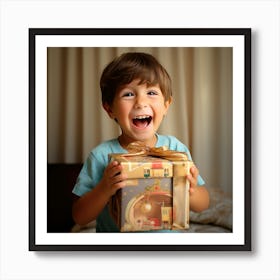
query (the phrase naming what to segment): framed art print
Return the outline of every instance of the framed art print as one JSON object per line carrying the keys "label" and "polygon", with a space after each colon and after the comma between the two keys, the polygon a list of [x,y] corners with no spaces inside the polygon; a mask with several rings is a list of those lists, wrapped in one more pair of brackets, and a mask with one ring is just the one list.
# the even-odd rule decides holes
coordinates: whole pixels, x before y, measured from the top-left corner
{"label": "framed art print", "polygon": [[[29,234],[29,250],[34,251],[86,250],[99,251],[247,251],[251,251],[251,32],[249,28],[203,29],[29,29]],[[187,146],[209,193],[210,203],[209,208],[201,212],[188,211],[189,223],[186,228],[176,231],[152,231],[98,232],[98,221],[93,221],[83,226],[76,224],[72,217],[72,206],[75,198],[72,192],[78,177],[93,148],[105,141],[117,138],[120,134],[118,123],[111,119],[103,108],[100,86],[100,78],[105,67],[113,60],[125,53],[145,53],[153,56],[161,63],[168,73],[172,82],[172,101],[158,131],[158,135],[172,135]],[[149,183],[149,192],[137,193],[138,181],[133,180],[134,187],[124,187],[124,194],[131,199],[123,217],[127,229],[131,229],[131,224],[161,226],[169,221],[169,211],[175,203],[165,199],[160,192],[163,182],[157,179]],[[155,174],[159,175],[161,171],[157,170]]]}

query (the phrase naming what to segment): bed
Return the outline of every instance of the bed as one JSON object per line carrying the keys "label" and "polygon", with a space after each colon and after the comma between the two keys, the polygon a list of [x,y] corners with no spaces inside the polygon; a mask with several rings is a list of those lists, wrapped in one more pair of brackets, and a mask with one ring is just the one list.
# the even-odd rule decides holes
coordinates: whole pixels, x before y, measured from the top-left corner
{"label": "bed", "polygon": [[[69,232],[73,233],[80,232],[84,233],[91,232],[95,232],[95,220],[85,226],[81,227],[75,224],[72,218],[72,204],[73,200],[72,189],[82,166],[82,164],[48,164],[47,173],[47,232]],[[190,212],[190,228],[186,232],[213,233],[228,233],[232,232],[232,199],[230,195],[217,188],[208,188],[210,196],[210,208],[200,213]]]}

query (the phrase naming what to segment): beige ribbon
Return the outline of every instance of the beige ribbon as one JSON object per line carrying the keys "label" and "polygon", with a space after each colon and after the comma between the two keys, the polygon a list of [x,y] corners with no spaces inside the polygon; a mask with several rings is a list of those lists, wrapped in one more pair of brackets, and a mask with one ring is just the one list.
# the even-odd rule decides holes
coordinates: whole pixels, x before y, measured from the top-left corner
{"label": "beige ribbon", "polygon": [[188,156],[185,152],[181,152],[170,150],[168,150],[166,146],[160,147],[151,147],[147,146],[143,143],[144,142],[138,141],[130,143],[127,147],[128,153],[126,154],[121,155],[126,157],[135,156],[153,156],[163,158],[172,161],[186,161],[188,160]]}

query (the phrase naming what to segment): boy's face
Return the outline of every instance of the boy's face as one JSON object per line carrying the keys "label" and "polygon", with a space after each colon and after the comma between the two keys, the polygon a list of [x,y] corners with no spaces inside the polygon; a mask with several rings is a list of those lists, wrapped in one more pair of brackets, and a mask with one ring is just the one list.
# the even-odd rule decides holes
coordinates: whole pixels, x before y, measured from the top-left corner
{"label": "boy's face", "polygon": [[158,85],[150,86],[146,84],[138,84],[140,80],[133,80],[132,82],[120,88],[116,94],[112,106],[104,103],[104,108],[112,119],[115,119],[121,127],[122,133],[120,140],[121,144],[125,146],[134,141],[140,140],[151,146],[155,145],[156,138],[155,134],[159,127],[164,116],[167,112],[170,102],[164,100],[164,97]]}

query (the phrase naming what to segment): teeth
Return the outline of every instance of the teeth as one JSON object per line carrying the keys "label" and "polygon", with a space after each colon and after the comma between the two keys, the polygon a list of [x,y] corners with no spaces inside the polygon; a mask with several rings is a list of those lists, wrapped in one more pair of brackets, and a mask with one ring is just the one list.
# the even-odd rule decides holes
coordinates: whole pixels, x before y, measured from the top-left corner
{"label": "teeth", "polygon": [[133,119],[145,119],[151,117],[147,115],[143,115],[141,116],[137,116]]}

